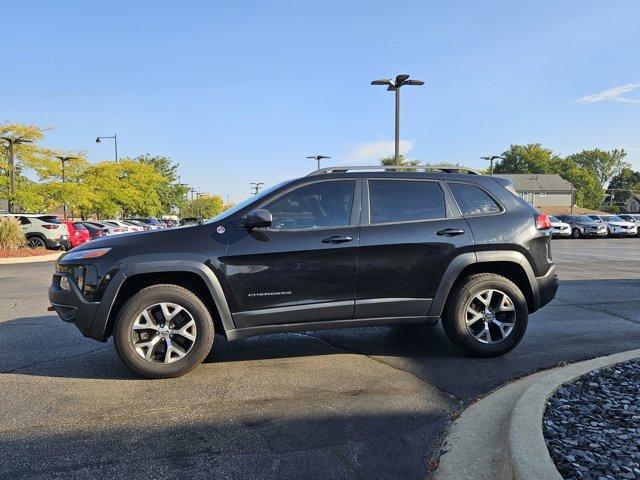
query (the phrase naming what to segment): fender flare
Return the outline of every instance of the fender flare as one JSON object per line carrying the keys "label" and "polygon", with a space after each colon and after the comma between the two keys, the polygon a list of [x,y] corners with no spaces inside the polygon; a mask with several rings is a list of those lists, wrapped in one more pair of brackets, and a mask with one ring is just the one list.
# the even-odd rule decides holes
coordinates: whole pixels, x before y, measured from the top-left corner
{"label": "fender flare", "polygon": [[[136,275],[154,273],[179,272],[187,272],[197,274],[204,282],[209,292],[218,311],[225,332],[235,329],[233,321],[222,286],[213,271],[205,264],[197,261],[181,260],[164,260],[160,261],[128,264],[119,272],[117,284],[113,289],[108,288],[103,297],[101,304],[105,303],[104,310],[101,307],[96,318],[103,318],[106,327],[106,320],[110,317],[113,306],[122,286],[126,279]],[[113,282],[117,278],[114,276]],[[107,296],[111,298],[106,299]]]}
{"label": "fender flare", "polygon": [[493,250],[491,251],[468,252],[459,255],[452,260],[449,264],[443,275],[429,310],[428,315],[437,317],[441,316],[447,299],[452,287],[464,269],[470,265],[477,263],[500,262],[505,262],[517,264],[524,270],[531,288],[533,296],[534,309],[540,304],[540,295],[535,275],[531,266],[527,259],[521,252],[509,250]]}

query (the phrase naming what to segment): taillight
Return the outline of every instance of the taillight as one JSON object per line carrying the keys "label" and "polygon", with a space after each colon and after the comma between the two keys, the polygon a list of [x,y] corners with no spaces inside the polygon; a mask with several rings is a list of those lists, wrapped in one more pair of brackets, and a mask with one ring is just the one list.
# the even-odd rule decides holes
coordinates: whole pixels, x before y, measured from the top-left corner
{"label": "taillight", "polygon": [[58,225],[54,224],[43,224],[42,226],[46,229],[50,230],[57,229],[58,227]]}
{"label": "taillight", "polygon": [[549,215],[543,214],[542,213],[537,215],[536,220],[536,228],[540,230],[544,230],[552,228],[551,227],[551,223]]}

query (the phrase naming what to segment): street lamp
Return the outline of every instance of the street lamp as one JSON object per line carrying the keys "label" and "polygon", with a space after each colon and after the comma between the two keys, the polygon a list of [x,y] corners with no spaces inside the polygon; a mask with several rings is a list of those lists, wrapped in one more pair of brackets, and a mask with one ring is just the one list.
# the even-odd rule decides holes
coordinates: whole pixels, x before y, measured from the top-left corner
{"label": "street lamp", "polygon": [[305,158],[310,159],[315,159],[317,162],[317,170],[320,170],[320,161],[323,159],[329,159],[332,157],[321,155],[316,155],[314,156],[308,156]]}
{"label": "street lamp", "polygon": [[258,195],[259,192],[261,187],[266,183],[262,182],[251,182],[250,185],[253,190],[252,194],[254,195]]}
{"label": "street lamp", "polygon": [[[70,160],[74,159],[78,159],[78,157],[70,156],[55,156],[61,161],[62,169],[62,181],[63,185],[66,181],[65,172],[65,163]],[[67,209],[66,200],[63,204],[64,220],[67,220]]]}
{"label": "street lamp", "polygon": [[100,136],[96,138],[96,143],[101,143],[102,138],[103,139],[113,139],[114,141],[115,157],[115,161],[117,164],[118,160],[117,141],[117,135],[115,134],[112,136]]}
{"label": "street lamp", "polygon": [[504,159],[504,157],[497,155],[492,155],[490,156],[486,156],[480,157],[481,159],[486,160],[490,162],[490,175],[493,175],[494,167],[494,160],[499,159],[505,160]]}
{"label": "street lamp", "polygon": [[0,140],[7,142],[8,153],[11,172],[10,173],[10,189],[8,203],[8,207],[9,213],[14,213],[13,209],[13,205],[15,193],[15,169],[14,146],[15,145],[27,143],[32,143],[32,141],[25,139],[21,137],[17,137],[1,136]]}
{"label": "street lamp", "polygon": [[399,150],[400,124],[400,87],[407,85],[419,86],[424,84],[426,82],[419,80],[409,79],[410,76],[406,74],[396,75],[395,80],[391,79],[387,79],[375,80],[371,82],[371,85],[386,85],[388,91],[395,91],[395,150],[394,157],[396,165],[400,165]]}

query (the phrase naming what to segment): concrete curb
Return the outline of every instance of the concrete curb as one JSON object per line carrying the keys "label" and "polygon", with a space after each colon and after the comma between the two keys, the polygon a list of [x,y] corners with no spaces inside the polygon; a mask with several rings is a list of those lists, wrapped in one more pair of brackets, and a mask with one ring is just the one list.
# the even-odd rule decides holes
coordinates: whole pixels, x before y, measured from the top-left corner
{"label": "concrete curb", "polygon": [[593,370],[624,362],[640,356],[640,349],[637,349],[538,372],[511,382],[468,406],[454,423],[448,433],[438,467],[433,474],[433,480],[476,480],[481,479],[504,480],[563,480],[550,457],[543,435],[542,422],[548,399],[563,385]]}
{"label": "concrete curb", "polygon": [[548,399],[564,384],[584,375],[591,371],[634,359],[640,356],[640,349],[593,359],[552,370],[530,385],[516,403],[511,413],[507,436],[505,440],[506,444],[505,452],[509,470],[512,474],[512,478],[520,480],[556,479],[563,480],[549,454],[543,435],[542,422]]}
{"label": "concrete curb", "polygon": [[35,256],[28,257],[6,258],[0,258],[0,265],[17,264],[35,263],[42,262],[54,261],[65,252],[58,252],[50,254]]}

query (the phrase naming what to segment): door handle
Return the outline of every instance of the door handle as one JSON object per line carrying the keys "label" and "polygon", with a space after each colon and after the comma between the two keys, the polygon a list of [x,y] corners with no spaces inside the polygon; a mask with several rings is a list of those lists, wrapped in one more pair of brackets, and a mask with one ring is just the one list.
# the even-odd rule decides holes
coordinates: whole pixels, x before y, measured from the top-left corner
{"label": "door handle", "polygon": [[349,242],[353,240],[352,237],[348,236],[343,236],[335,235],[326,238],[322,240],[322,243],[342,243]]}
{"label": "door handle", "polygon": [[436,235],[443,236],[455,236],[464,234],[466,232],[462,229],[446,228],[447,229],[440,230],[436,232]]}

